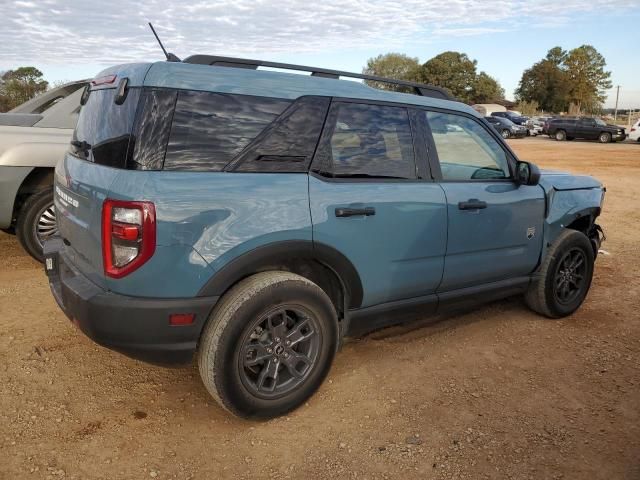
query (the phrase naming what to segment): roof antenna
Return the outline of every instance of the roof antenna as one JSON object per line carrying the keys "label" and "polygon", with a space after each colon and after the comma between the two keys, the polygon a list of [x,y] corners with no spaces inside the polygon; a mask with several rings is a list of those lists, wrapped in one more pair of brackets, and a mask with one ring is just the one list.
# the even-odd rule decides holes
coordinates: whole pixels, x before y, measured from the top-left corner
{"label": "roof antenna", "polygon": [[147,22],[150,27],[162,50],[166,57],[167,61],[172,62],[181,62],[180,58],[176,56],[176,55],[172,53],[168,53],[164,47],[151,22]]}

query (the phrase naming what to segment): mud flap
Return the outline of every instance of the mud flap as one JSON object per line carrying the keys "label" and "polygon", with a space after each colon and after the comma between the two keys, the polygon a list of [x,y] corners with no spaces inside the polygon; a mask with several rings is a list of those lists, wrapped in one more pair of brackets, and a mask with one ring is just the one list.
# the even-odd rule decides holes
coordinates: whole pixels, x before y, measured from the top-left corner
{"label": "mud flap", "polygon": [[594,253],[594,259],[598,257],[598,252],[602,244],[606,239],[603,229],[598,224],[594,223],[589,230],[588,237],[592,245]]}

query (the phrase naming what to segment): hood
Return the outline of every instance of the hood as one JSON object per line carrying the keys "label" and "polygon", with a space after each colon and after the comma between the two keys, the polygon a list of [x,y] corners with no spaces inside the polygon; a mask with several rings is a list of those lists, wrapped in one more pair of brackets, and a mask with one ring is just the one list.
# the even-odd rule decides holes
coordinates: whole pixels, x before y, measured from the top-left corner
{"label": "hood", "polygon": [[576,175],[565,172],[549,170],[541,170],[541,177],[539,183],[547,192],[552,189],[559,190],[571,190],[584,189],[601,188],[602,186],[601,182],[591,176],[583,175]]}

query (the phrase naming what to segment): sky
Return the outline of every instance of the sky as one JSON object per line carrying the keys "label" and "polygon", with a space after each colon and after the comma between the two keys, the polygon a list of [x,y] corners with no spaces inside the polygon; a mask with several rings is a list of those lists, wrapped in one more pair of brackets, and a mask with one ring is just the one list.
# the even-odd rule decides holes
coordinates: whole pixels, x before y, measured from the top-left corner
{"label": "sky", "polygon": [[[38,67],[50,82],[94,77],[102,68],[120,63],[164,60],[163,54],[146,24],[152,22],[168,50],[183,58],[195,53],[253,58],[360,72],[368,59],[382,53],[398,52],[419,58],[421,63],[446,50],[462,51],[478,62],[478,69],[498,78],[510,100],[524,70],[545,56],[547,51],[556,45],[568,50],[584,44],[591,44],[605,57],[614,87],[620,85],[619,108],[640,108],[640,0],[511,0],[399,0],[395,1],[361,0],[215,0],[187,2],[148,0],[113,0],[98,2],[90,0],[0,0],[0,46],[0,71],[28,65]],[[612,107],[616,101],[613,88],[604,106]]]}

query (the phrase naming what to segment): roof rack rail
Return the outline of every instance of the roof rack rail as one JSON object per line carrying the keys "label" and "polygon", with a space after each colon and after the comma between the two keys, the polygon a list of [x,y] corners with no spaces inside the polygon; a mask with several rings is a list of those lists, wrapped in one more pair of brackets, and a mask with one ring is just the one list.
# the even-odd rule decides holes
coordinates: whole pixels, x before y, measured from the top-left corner
{"label": "roof rack rail", "polygon": [[312,76],[337,79],[341,77],[347,77],[411,87],[414,93],[418,95],[448,100],[456,100],[444,89],[439,87],[408,81],[398,80],[370,75],[313,67],[267,61],[229,57],[205,55],[192,55],[181,61],[185,63],[239,68],[252,69],[256,70],[259,67],[265,67],[299,71],[310,72]]}

